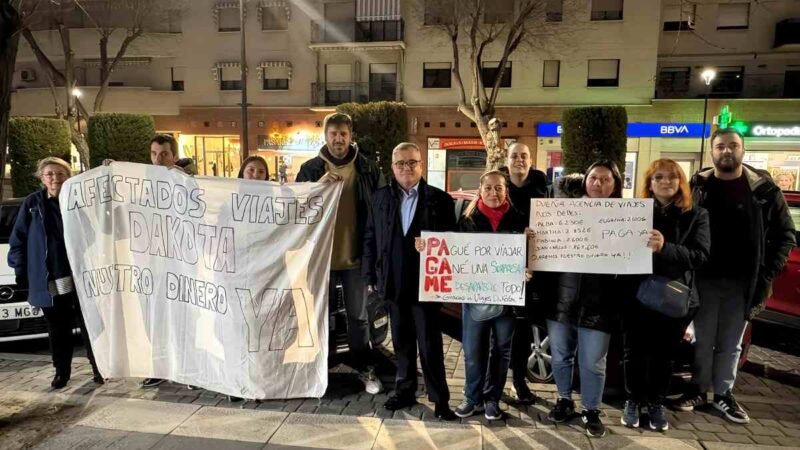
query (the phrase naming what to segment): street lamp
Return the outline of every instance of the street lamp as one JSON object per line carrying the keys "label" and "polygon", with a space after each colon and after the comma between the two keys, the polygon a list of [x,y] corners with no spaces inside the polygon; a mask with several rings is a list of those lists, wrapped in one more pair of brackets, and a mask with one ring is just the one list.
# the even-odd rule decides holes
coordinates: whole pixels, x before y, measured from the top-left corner
{"label": "street lamp", "polygon": [[703,128],[701,137],[700,158],[700,168],[703,167],[706,127],[707,113],[709,97],[711,86],[711,84],[715,78],[717,73],[715,69],[707,69],[702,72],[701,76],[706,86],[704,101],[703,124]]}

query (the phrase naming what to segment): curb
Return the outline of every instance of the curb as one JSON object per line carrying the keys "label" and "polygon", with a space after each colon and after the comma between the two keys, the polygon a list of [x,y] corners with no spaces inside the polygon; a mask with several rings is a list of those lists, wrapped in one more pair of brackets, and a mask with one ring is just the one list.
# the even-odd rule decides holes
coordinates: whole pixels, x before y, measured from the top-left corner
{"label": "curb", "polygon": [[742,370],[757,376],[773,380],[796,387],[800,387],[800,373],[780,370],[775,369],[764,363],[758,363],[747,360],[742,368]]}

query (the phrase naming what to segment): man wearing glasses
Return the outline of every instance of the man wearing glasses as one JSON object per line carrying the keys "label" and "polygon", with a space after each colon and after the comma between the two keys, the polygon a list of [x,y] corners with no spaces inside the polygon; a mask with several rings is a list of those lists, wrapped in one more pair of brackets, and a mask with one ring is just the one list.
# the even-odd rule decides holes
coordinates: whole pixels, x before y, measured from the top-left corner
{"label": "man wearing glasses", "polygon": [[747,323],[761,311],[771,291],[772,280],[782,271],[788,256],[795,243],[795,230],[783,195],[767,173],[743,164],[745,149],[743,136],[736,129],[719,129],[711,137],[713,167],[699,172],[692,180],[694,202],[708,210],[710,219],[711,249],[708,263],[698,271],[696,283],[700,294],[700,305],[694,320],[696,340],[692,390],[676,401],[676,409],[688,411],[707,403],[707,390],[713,389],[713,405],[729,421],[746,425],[750,420],[746,412],[735,400],[732,391],[736,377],[742,339]]}
{"label": "man wearing glasses", "polygon": [[418,298],[419,284],[420,256],[415,247],[415,241],[422,231],[453,231],[455,227],[455,205],[451,197],[443,191],[427,184],[422,177],[421,151],[414,143],[401,143],[394,148],[392,155],[392,167],[394,179],[390,184],[376,191],[364,235],[362,270],[369,292],[378,291],[386,301],[389,311],[393,344],[397,361],[396,390],[383,406],[389,410],[398,410],[416,404],[417,374],[417,344],[429,400],[435,404],[435,417],[444,420],[454,420],[455,416],[449,405],[449,395],[444,366],[441,330],[437,323],[437,312],[440,305],[435,303],[420,303]]}

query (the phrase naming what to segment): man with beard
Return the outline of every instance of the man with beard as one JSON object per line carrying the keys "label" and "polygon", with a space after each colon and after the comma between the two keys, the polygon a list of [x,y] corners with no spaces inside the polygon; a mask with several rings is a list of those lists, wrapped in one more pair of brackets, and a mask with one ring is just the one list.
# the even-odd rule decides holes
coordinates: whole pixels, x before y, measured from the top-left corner
{"label": "man with beard", "polygon": [[708,264],[698,271],[696,283],[700,294],[700,305],[694,320],[696,339],[692,386],[675,404],[676,409],[688,411],[707,403],[707,391],[713,387],[713,405],[729,421],[741,424],[749,423],[749,416],[734,398],[732,391],[736,376],[742,337],[748,322],[759,313],[770,294],[772,281],[782,270],[789,254],[795,243],[795,230],[783,195],[767,173],[743,164],[745,149],[743,136],[736,129],[719,129],[711,137],[713,169],[702,170],[692,178],[694,201],[709,211],[711,232],[711,252]]}

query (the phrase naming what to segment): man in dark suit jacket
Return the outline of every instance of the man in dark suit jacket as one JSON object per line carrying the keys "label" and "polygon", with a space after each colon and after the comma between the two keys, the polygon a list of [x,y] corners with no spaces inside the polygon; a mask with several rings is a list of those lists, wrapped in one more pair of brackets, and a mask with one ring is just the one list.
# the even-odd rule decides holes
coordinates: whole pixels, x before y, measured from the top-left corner
{"label": "man in dark suit jacket", "polygon": [[420,256],[415,247],[415,240],[422,231],[453,231],[455,227],[454,201],[448,194],[427,184],[421,176],[422,170],[421,152],[414,143],[401,143],[392,152],[393,182],[375,192],[365,229],[363,248],[362,272],[369,290],[382,294],[388,305],[392,336],[397,362],[396,391],[383,406],[387,409],[395,410],[414,405],[417,386],[417,343],[429,400],[435,404],[435,416],[444,420],[453,420],[455,416],[449,405],[449,391],[446,381],[443,355],[441,330],[437,323],[438,303],[420,303],[418,299]]}

